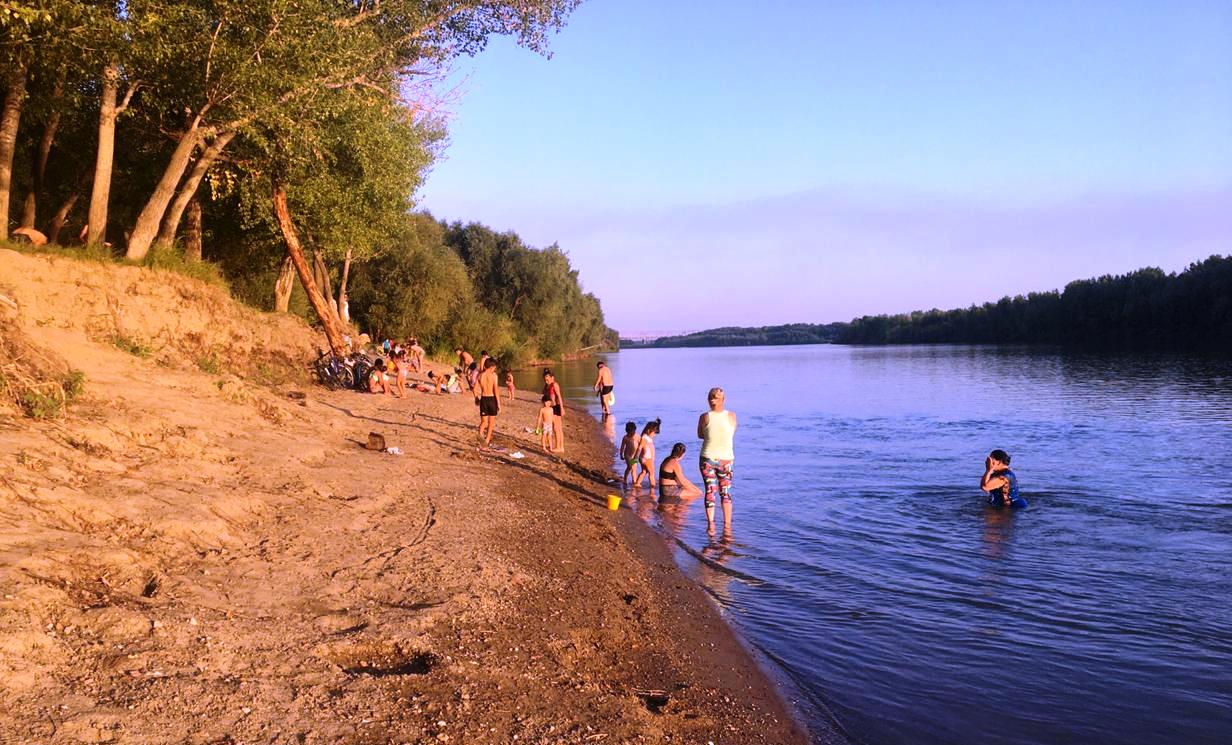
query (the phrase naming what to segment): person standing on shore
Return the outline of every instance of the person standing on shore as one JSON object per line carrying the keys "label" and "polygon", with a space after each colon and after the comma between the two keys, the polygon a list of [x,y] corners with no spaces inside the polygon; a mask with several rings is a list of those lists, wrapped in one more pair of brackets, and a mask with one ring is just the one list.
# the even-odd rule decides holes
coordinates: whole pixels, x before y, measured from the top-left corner
{"label": "person standing on shore", "polygon": [[544,369],[543,376],[545,384],[543,394],[552,403],[554,419],[553,424],[553,435],[554,441],[553,452],[560,453],[564,451],[563,415],[564,407],[563,397],[560,386],[551,369]]}
{"label": "person standing on shore", "polygon": [[474,362],[474,357],[460,347],[455,349],[455,353],[458,355],[459,365],[464,376],[465,376]]}
{"label": "person standing on shore", "polygon": [[708,393],[709,410],[701,415],[698,422],[697,433],[703,443],[699,459],[699,466],[705,489],[705,508],[708,524],[708,532],[714,533],[714,512],[716,495],[722,503],[725,531],[730,530],[732,517],[731,487],[734,459],[733,440],[737,425],[735,413],[725,410],[725,393],[722,388],[714,387]]}
{"label": "person standing on shore", "polygon": [[490,358],[486,361],[484,369],[478,378],[475,390],[475,399],[480,412],[479,438],[484,448],[490,448],[495,426],[495,422],[500,410],[499,385],[495,360]]}
{"label": "person standing on shore", "polygon": [[593,385],[594,389],[598,394],[601,404],[603,416],[606,418],[611,414],[610,408],[613,397],[612,395],[614,390],[612,371],[602,360],[597,363],[598,372],[596,380]]}
{"label": "person standing on shore", "polygon": [[420,345],[417,338],[411,338],[411,343],[410,350],[412,366],[415,372],[422,372],[424,362],[425,352],[424,348]]}

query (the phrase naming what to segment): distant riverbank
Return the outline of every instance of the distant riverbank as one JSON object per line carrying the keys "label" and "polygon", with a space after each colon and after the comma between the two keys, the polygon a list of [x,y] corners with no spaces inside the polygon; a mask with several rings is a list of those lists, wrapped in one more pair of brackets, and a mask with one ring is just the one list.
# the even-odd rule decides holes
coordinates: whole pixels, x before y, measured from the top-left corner
{"label": "distant riverbank", "polygon": [[620,339],[621,349],[797,345],[825,343],[880,345],[885,344],[1012,344],[1055,345],[1079,348],[1154,349],[1227,352],[1232,349],[1232,257],[1212,256],[1177,273],[1166,273],[1157,268],[1146,268],[1118,276],[1109,275],[1071,282],[1061,291],[1032,292],[965,308],[864,316],[845,322],[818,324],[801,323],[758,327],[724,327],[647,340]]}

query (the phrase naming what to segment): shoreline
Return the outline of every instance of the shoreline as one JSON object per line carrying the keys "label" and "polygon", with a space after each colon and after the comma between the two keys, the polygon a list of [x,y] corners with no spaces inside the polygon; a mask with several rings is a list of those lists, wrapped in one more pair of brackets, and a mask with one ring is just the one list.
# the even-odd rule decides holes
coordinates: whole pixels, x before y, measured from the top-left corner
{"label": "shoreline", "polygon": [[[741,689],[756,702],[757,707],[788,723],[784,733],[800,742],[838,742],[811,731],[803,711],[788,697],[789,684],[784,672],[774,668],[733,623],[724,618],[719,605],[700,583],[688,576],[673,554],[675,550],[666,538],[623,501],[618,514],[618,525],[630,551],[642,562],[653,569],[652,577],[659,590],[671,598],[667,613],[672,616],[671,625],[681,630],[676,642],[699,650],[707,648],[713,657],[700,662],[706,675],[713,675],[725,687]],[[613,478],[619,478],[612,468],[613,444],[602,431],[602,422],[585,410],[568,404],[574,422],[584,416],[590,446],[606,456],[595,469]],[[602,490],[619,492],[619,485],[604,484]]]}
{"label": "shoreline", "polygon": [[[678,570],[659,538],[628,510],[609,512],[605,503],[611,446],[596,426],[572,424],[567,460],[539,453],[523,429],[534,421],[538,397],[525,393],[497,419],[498,454],[476,450],[476,412],[470,396],[411,393],[404,400],[299,384],[300,354],[317,336],[296,320],[240,307],[221,290],[132,267],[97,267],[61,259],[34,259],[4,252],[0,278],[19,305],[12,319],[38,348],[70,353],[86,384],[65,418],[39,421],[0,415],[0,732],[13,741],[214,745],[223,742],[367,745],[434,742],[531,743],[645,742],[802,743],[808,738],[701,589]],[[403,455],[365,450],[370,432],[378,432]],[[143,355],[113,341],[118,335],[150,344]],[[238,375],[199,363],[205,349]]]}

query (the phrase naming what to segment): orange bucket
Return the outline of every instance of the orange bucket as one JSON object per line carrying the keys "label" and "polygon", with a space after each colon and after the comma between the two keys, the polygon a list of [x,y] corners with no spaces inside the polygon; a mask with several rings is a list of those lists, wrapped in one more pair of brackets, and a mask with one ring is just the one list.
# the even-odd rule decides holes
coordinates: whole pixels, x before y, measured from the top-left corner
{"label": "orange bucket", "polygon": [[622,499],[621,496],[609,494],[607,497],[607,508],[612,511],[617,511],[620,507]]}

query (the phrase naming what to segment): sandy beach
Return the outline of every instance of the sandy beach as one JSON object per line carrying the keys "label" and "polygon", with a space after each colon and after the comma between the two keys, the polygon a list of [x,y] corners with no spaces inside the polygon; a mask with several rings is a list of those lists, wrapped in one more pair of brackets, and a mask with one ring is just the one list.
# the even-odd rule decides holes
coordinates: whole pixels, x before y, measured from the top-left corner
{"label": "sandy beach", "polygon": [[[0,426],[0,742],[234,743],[607,742],[794,743],[808,738],[703,592],[678,571],[661,539],[627,509],[605,510],[611,445],[585,414],[569,412],[569,454],[560,459],[540,453],[531,433],[538,396],[524,393],[497,420],[498,454],[479,453],[474,445],[475,407],[470,397],[411,393],[403,400],[305,385],[293,352],[315,340],[306,326],[238,307],[220,291],[183,278],[150,284],[140,270],[2,253],[0,257],[0,287],[20,305],[10,322],[87,374],[86,394],[64,419],[36,422],[5,415]],[[244,372],[204,371],[195,348],[212,349]],[[151,340],[150,355],[133,355],[112,343],[116,332]],[[379,431],[402,456],[363,449],[369,433]],[[278,366],[294,367],[296,375],[274,375]]]}

